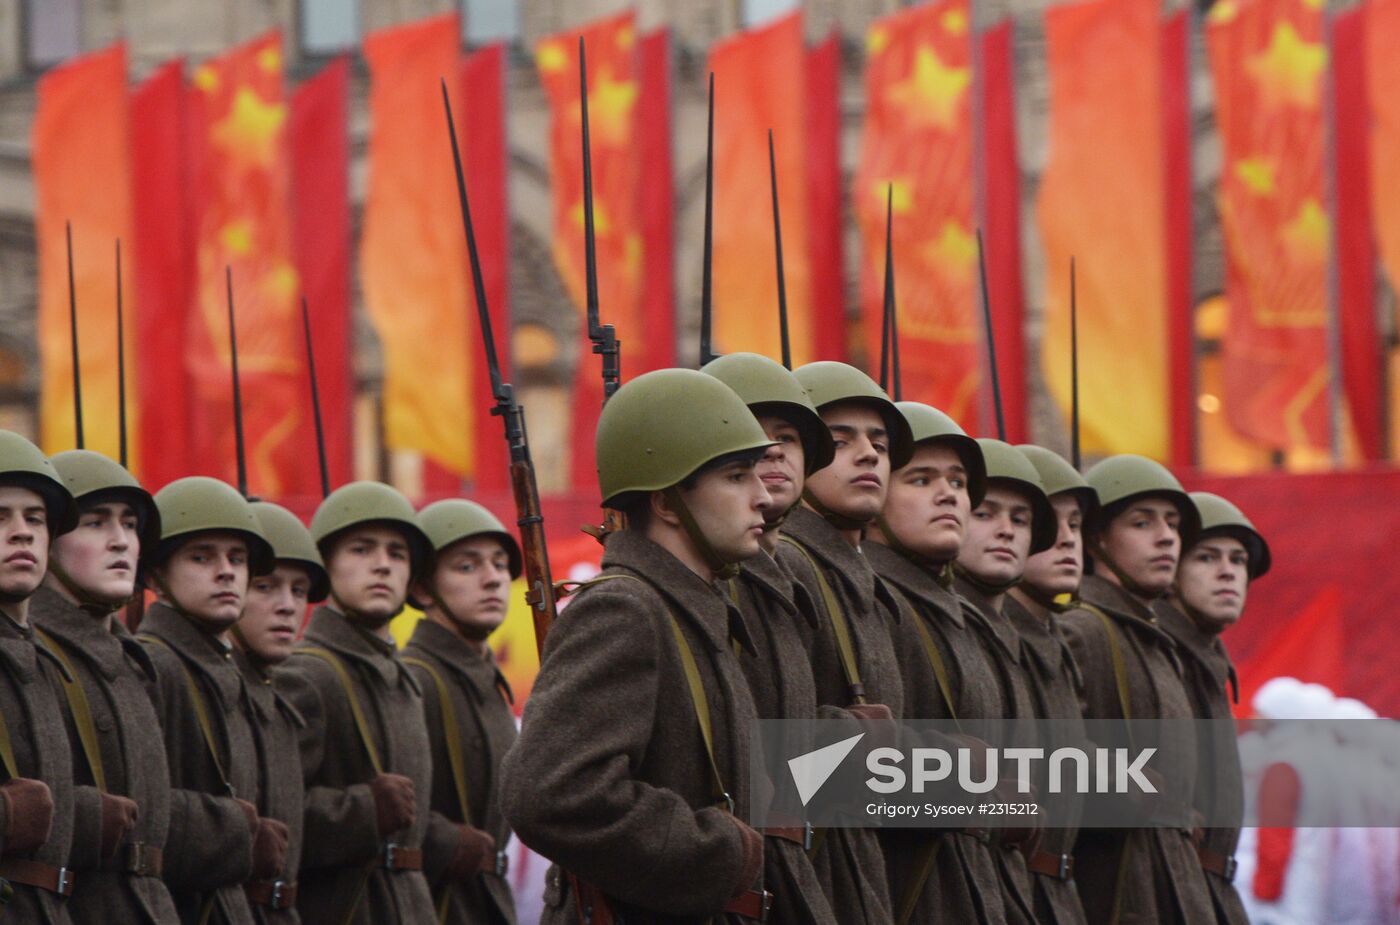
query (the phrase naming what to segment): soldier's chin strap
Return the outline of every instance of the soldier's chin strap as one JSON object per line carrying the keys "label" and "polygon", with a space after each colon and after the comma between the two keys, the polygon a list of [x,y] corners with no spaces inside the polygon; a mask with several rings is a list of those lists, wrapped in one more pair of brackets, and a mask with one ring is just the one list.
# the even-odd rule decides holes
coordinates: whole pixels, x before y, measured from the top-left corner
{"label": "soldier's chin strap", "polygon": [[1067,602],[1061,603],[1056,600],[1060,595],[1045,592],[1029,583],[1024,582],[1019,585],[1019,590],[1032,600],[1053,613],[1063,613],[1080,606],[1076,596],[1072,594]]}
{"label": "soldier's chin strap", "polygon": [[952,568],[954,559],[942,560],[934,559],[919,553],[908,546],[899,539],[883,516],[879,515],[875,520],[884,538],[884,544],[905,558],[930,571],[937,582],[946,589],[951,586],[953,578]]}
{"label": "soldier's chin strap", "polygon": [[133,580],[133,592],[124,598],[114,601],[101,599],[81,587],[51,555],[48,565],[48,571],[76,600],[80,609],[96,617],[106,617],[124,607],[136,597],[136,584]]}
{"label": "soldier's chin strap", "polygon": [[352,623],[362,628],[372,625],[383,626],[399,615],[405,607],[402,603],[392,616],[385,619],[376,621],[368,616],[358,609],[351,607],[338,597],[332,588],[328,598],[336,610]]}
{"label": "soldier's chin strap", "polygon": [[1090,552],[1096,564],[1103,564],[1116,577],[1123,588],[1133,595],[1146,601],[1151,601],[1161,595],[1145,589],[1116,564],[1103,548],[1101,543],[1095,542],[1094,547]]}
{"label": "soldier's chin strap", "polygon": [[980,591],[989,596],[1003,594],[1020,584],[1021,580],[1020,576],[1005,582],[995,582],[983,579],[973,574],[960,564],[955,563],[953,567],[956,575],[962,578]]}
{"label": "soldier's chin strap", "polygon": [[826,521],[838,530],[859,530],[863,531],[869,526],[871,519],[858,519],[843,515],[832,510],[824,504],[809,490],[804,489],[802,500]]}
{"label": "soldier's chin strap", "polygon": [[720,580],[728,580],[737,576],[740,570],[739,563],[730,562],[722,557],[703,533],[676,485],[663,490],[663,494],[680,520],[684,530],[716,578]]}

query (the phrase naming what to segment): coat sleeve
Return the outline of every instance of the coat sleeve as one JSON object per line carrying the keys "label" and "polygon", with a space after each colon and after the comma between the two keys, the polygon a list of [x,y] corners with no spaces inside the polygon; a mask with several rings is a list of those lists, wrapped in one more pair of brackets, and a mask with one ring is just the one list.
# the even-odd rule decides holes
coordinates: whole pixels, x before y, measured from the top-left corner
{"label": "coat sleeve", "polygon": [[[715,915],[748,883],[740,884],[745,855],[742,835],[725,810],[713,807],[694,809],[677,792],[647,783],[640,774],[656,722],[662,657],[660,616],[648,611],[648,599],[600,587],[587,590],[570,605],[551,632],[541,669],[524,713],[521,735],[502,763],[502,811],[524,843],[607,894],[636,906],[683,916]],[[686,685],[678,670],[668,683]]]}
{"label": "coat sleeve", "polygon": [[322,767],[326,759],[328,727],[326,700],[323,694],[329,684],[339,695],[338,683],[330,668],[309,657],[294,659],[277,673],[277,689],[291,702],[304,721],[298,732],[305,789],[303,824],[302,866],[308,868],[336,867],[364,863],[376,857],[381,845],[373,796],[368,783],[334,786],[323,783]]}

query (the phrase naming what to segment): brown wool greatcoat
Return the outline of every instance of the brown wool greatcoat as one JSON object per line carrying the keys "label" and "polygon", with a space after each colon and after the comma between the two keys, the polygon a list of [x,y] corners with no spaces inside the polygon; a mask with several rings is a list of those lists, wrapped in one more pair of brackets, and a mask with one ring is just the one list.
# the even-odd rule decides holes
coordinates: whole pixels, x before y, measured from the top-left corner
{"label": "brown wool greatcoat", "polygon": [[[355,903],[355,925],[415,925],[432,922],[435,914],[426,878],[421,870],[389,870],[381,864],[386,840],[402,848],[421,849],[430,823],[428,804],[432,783],[431,754],[419,687],[390,642],[357,628],[337,611],[323,605],[313,612],[303,638],[292,658],[274,672],[278,688],[305,719],[300,745],[306,791],[302,856],[297,905],[304,922],[331,925],[342,923]],[[375,805],[368,783],[377,775],[353,719],[350,703],[334,668],[322,659],[300,651],[308,646],[331,650],[349,674],[385,772],[399,774],[412,780],[418,809],[413,825],[383,841],[378,835]]]}
{"label": "brown wool greatcoat", "polygon": [[[1084,742],[1085,736],[1080,702],[1082,679],[1054,614],[1034,601],[1026,601],[1007,595],[1004,606],[1005,615],[1022,637],[1027,676],[1035,717],[1055,721],[1057,744],[1073,739]],[[1038,851],[1051,854],[1072,856],[1082,807],[1078,796],[1069,793],[1054,795],[1048,794],[1045,774],[1037,780],[1041,790],[1040,800],[1048,814]],[[1044,925],[1085,925],[1086,916],[1074,882],[1033,872],[1031,876],[1037,920]]]}
{"label": "brown wool greatcoat", "polygon": [[74,925],[101,925],[112,922],[175,925],[179,919],[167,886],[157,873],[128,873],[117,866],[140,855],[142,848],[164,851],[170,820],[171,795],[166,753],[160,725],[147,688],[156,682],[155,670],[145,650],[115,616],[110,622],[85,611],[51,588],[43,587],[30,599],[29,621],[58,645],[86,695],[108,792],[133,799],[140,810],[135,827],[112,860],[101,860],[101,799],[74,725],[69,723],[75,778],[75,836],[69,863],[78,874],[77,886],[67,905]]}
{"label": "brown wool greatcoat", "polygon": [[[998,717],[1001,700],[996,671],[966,610],[968,605],[927,570],[887,546],[867,541],[863,550],[877,574],[901,596],[907,612],[898,625],[896,643],[904,684],[904,714],[911,720],[985,719]],[[1003,925],[1007,920],[994,851],[999,851],[983,834],[959,830],[890,829],[882,832],[893,900],[898,908],[915,878],[919,853],[929,850],[928,839],[933,838],[937,854],[910,920],[919,923],[962,921]],[[947,670],[953,711],[945,701],[916,619],[928,630]]]}
{"label": "brown wool greatcoat", "polygon": [[[816,719],[817,713],[816,691],[807,652],[797,625],[800,620],[810,633],[816,614],[806,593],[766,551],[744,562],[739,575],[729,584],[730,597],[738,605],[753,643],[753,650],[740,649],[739,658],[760,719]],[[824,893],[814,867],[803,847],[789,840],[771,836],[765,839],[765,887],[774,894],[771,920],[806,925],[837,922]],[[787,790],[782,806],[799,807],[792,778],[785,767],[769,773],[774,786]],[[769,819],[769,826],[797,824],[795,819]]]}
{"label": "brown wool greatcoat", "polygon": [[749,735],[757,714],[732,644],[753,647],[738,611],[715,585],[704,581],[663,548],[639,534],[625,530],[608,536],[602,574],[625,576],[591,584],[570,601],[549,633],[538,677],[524,711],[521,734],[502,765],[501,804],[506,817],[523,842],[555,863],[547,878],[543,923],[579,923],[572,886],[559,867],[603,893],[628,925],[744,921],[722,912],[731,897],[762,879],[746,875],[743,835],[715,795],[712,775],[671,618],[677,621],[694,657],[710,713],[715,763],[740,821],[750,817]]}
{"label": "brown wool greatcoat", "polygon": [[[74,803],[73,770],[60,689],[60,669],[48,653],[36,646],[32,627],[18,625],[6,615],[0,613],[0,709],[9,731],[18,776],[44,781],[49,786],[55,806],[49,838],[37,851],[22,857],[58,868],[68,863],[74,832]],[[13,884],[14,894],[10,903],[0,909],[0,920],[9,923],[66,925],[70,920],[64,899],[36,887]],[[3,807],[0,803],[0,832],[4,831]],[[0,840],[0,856],[5,850]]]}
{"label": "brown wool greatcoat", "polygon": [[514,925],[516,919],[513,899],[507,878],[494,872],[480,872],[468,880],[447,882],[442,876],[459,843],[457,825],[465,822],[492,835],[498,852],[506,850],[511,833],[500,810],[498,795],[500,763],[517,736],[510,688],[489,649],[479,653],[446,628],[426,619],[416,625],[403,657],[430,663],[448,689],[463,756],[470,819],[464,819],[447,745],[445,719],[436,682],[427,670],[416,664],[409,665],[423,692],[426,723],[432,746],[433,776],[431,811],[451,824],[431,828],[425,847],[425,871],[440,909],[444,891],[449,894],[446,922],[456,925],[488,925],[498,922]]}
{"label": "brown wool greatcoat", "polygon": [[[995,674],[999,695],[999,712],[992,715],[1006,721],[1030,721],[1036,714],[1030,692],[1028,654],[1019,634],[1006,615],[995,611],[988,595],[965,576],[959,576],[954,583],[954,590],[971,605],[966,611],[970,625],[979,632]],[[1003,842],[994,844],[993,851],[1002,885],[1007,921],[1011,923],[1035,923],[1034,901],[1030,874],[1020,851]],[[1029,735],[1016,735],[1017,742],[1031,744],[1034,726],[1024,722],[1017,727]]]}
{"label": "brown wool greatcoat", "polygon": [[[1209,892],[1187,829],[1157,827],[1082,830],[1076,842],[1076,881],[1090,923],[1110,922],[1120,861],[1126,861],[1117,921],[1126,925],[1165,923],[1195,924],[1214,921]],[[1081,600],[1105,613],[1114,627],[1126,669],[1130,707],[1134,719],[1188,719],[1193,708],[1183,682],[1175,645],[1148,608],[1121,588],[1097,576],[1085,576],[1080,591]],[[1059,615],[1059,623],[1084,679],[1083,708],[1086,720],[1123,718],[1108,633],[1099,617],[1087,610],[1075,609]],[[1195,742],[1188,737],[1176,737],[1161,744],[1151,764],[1164,777],[1160,803],[1174,813],[1189,805],[1194,793],[1196,767]]]}
{"label": "brown wool greatcoat", "polygon": [[[778,560],[815,603],[817,618],[814,624],[798,624],[811,657],[820,717],[843,717],[853,702],[841,662],[832,623],[817,576],[807,555],[817,564],[848,622],[867,703],[887,705],[897,722],[903,715],[904,686],[892,636],[899,621],[899,605],[859,549],[852,547],[836,528],[810,509],[797,508],[784,523],[784,541],[778,545]],[[826,887],[831,906],[842,923],[883,923],[893,921],[893,908],[882,849],[875,829],[829,828],[813,858],[819,878]],[[789,538],[802,546],[807,556],[788,544]]]}
{"label": "brown wool greatcoat", "polygon": [[[305,722],[290,701],[275,688],[272,670],[252,653],[241,650],[235,655],[245,680],[258,722],[254,728],[259,776],[258,815],[282,821],[288,827],[288,838],[284,868],[278,878],[288,885],[297,881],[303,842],[303,779],[299,750],[300,733]],[[255,919],[265,925],[296,925],[300,920],[296,908],[276,909],[249,900]]]}
{"label": "brown wool greatcoat", "polygon": [[[171,784],[171,821],[166,841],[163,875],[183,922],[194,923],[208,894],[215,894],[209,922],[241,925],[254,922],[241,885],[252,872],[252,838],[245,813],[232,797],[256,803],[258,778],[254,747],[252,705],[230,648],[171,607],[158,602],[148,608],[140,626],[140,637],[157,674],[153,696],[164,737]],[[223,771],[235,794],[230,795],[207,747],[187,677],[192,675],[207,710]],[[143,637],[162,639],[164,645]]]}
{"label": "brown wool greatcoat", "polygon": [[[1153,607],[1162,626],[1177,642],[1188,693],[1197,716],[1216,721],[1209,732],[1204,732],[1198,742],[1201,753],[1201,768],[1214,776],[1208,789],[1200,786],[1194,805],[1206,819],[1242,818],[1244,800],[1242,771],[1237,739],[1232,731],[1232,693],[1238,689],[1235,671],[1223,642],[1218,635],[1203,631],[1185,614],[1164,600]],[[1248,917],[1233,882],[1213,870],[1204,873],[1220,925],[1247,925]],[[1204,847],[1220,858],[1232,858],[1238,845],[1240,824],[1204,829]]]}

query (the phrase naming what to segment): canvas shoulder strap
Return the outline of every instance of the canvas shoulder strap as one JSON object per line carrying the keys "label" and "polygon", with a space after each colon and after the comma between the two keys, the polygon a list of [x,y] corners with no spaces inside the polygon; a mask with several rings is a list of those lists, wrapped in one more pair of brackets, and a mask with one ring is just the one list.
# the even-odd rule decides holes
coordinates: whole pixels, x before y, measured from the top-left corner
{"label": "canvas shoulder strap", "polygon": [[78,735],[82,749],[97,788],[102,793],[108,792],[99,744],[88,698],[69,657],[59,642],[43,630],[36,628],[34,632],[66,671],[60,675],[62,686]]}
{"label": "canvas shoulder strap", "polygon": [[137,637],[143,641],[153,643],[169,651],[176,659],[179,664],[188,688],[199,726],[211,759],[224,789],[229,796],[236,796],[235,790],[223,766],[206,701],[196,680],[177,651],[162,638],[148,634],[141,634]]}
{"label": "canvas shoulder strap", "polygon": [[14,756],[12,741],[7,723],[2,712],[0,714],[0,761],[8,779],[13,779],[19,777],[16,760]]}
{"label": "canvas shoulder strap", "polygon": [[456,711],[450,689],[440,671],[427,659],[405,656],[403,662],[423,668],[432,680],[437,692],[442,714],[445,742],[454,785],[464,822],[472,825],[468,793],[464,751]]}
{"label": "canvas shoulder strap", "polygon": [[1125,720],[1132,720],[1131,699],[1125,659],[1122,650],[1121,635],[1113,619],[1100,608],[1095,605],[1081,602],[1081,606],[1096,617],[1102,624],[1106,633],[1120,706]]}
{"label": "canvas shoulder strap", "polygon": [[779,538],[799,553],[810,565],[816,578],[819,590],[832,625],[844,674],[853,703],[864,704],[866,699],[849,623],[834,590],[812,555],[801,543],[789,536],[785,535]]}
{"label": "canvas shoulder strap", "polygon": [[367,718],[350,676],[342,660],[328,649],[317,647],[303,647],[294,650],[293,654],[303,654],[320,659],[331,666],[346,696],[359,737],[376,775],[382,775],[384,772],[378,749],[370,733]]}

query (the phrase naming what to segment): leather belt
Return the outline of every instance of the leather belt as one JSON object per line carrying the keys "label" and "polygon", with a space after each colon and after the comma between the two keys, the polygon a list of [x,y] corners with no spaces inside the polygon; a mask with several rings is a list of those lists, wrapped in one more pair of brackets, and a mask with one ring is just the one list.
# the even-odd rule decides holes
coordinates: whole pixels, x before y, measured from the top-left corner
{"label": "leather belt", "polygon": [[768,827],[761,829],[761,834],[767,837],[775,837],[792,842],[800,846],[805,850],[810,851],[813,840],[813,830],[809,823],[804,825]]}
{"label": "leather belt", "polygon": [[1197,846],[1197,853],[1201,867],[1205,871],[1216,875],[1224,879],[1228,882],[1232,881],[1238,866],[1236,858],[1232,855],[1225,855],[1202,846]]}
{"label": "leather belt", "polygon": [[295,906],[297,891],[297,882],[256,880],[244,883],[244,891],[250,902],[273,910],[284,910]]}
{"label": "leather belt", "polygon": [[421,848],[409,848],[393,843],[385,843],[382,848],[381,855],[377,866],[390,871],[399,871],[406,870],[421,871],[423,866],[423,852]]}
{"label": "leather belt", "polygon": [[99,863],[98,870],[109,872],[118,872],[133,876],[161,877],[163,869],[163,853],[161,848],[141,842],[133,842],[122,846],[114,857],[106,859]]}
{"label": "leather belt", "polygon": [[763,922],[767,920],[767,916],[772,904],[773,894],[767,891],[749,890],[730,902],[724,907],[724,912],[738,915],[756,921]]}
{"label": "leather belt", "polygon": [[493,854],[483,855],[480,867],[480,872],[489,873],[504,878],[509,870],[509,857],[507,851],[501,850]]}
{"label": "leather belt", "polygon": [[0,877],[14,884],[21,884],[66,897],[71,895],[74,889],[75,875],[67,867],[57,867],[40,862],[26,859],[11,858],[0,861]]}
{"label": "leather belt", "polygon": [[1026,861],[1027,868],[1034,873],[1064,881],[1072,879],[1073,874],[1074,860],[1073,856],[1068,854],[1059,854],[1043,851],[1036,851]]}

